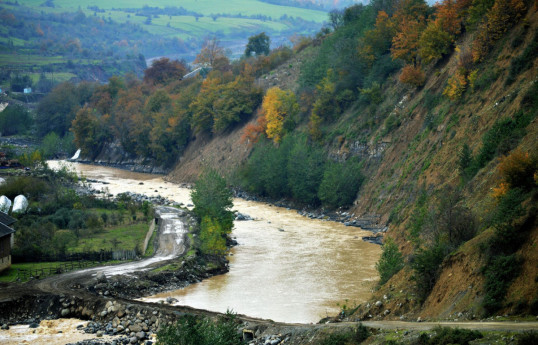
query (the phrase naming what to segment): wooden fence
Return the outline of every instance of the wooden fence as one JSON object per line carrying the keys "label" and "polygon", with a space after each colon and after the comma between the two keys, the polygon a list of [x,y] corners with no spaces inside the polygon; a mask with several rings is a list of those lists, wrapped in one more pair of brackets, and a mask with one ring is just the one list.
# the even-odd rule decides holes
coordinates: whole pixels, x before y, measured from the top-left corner
{"label": "wooden fence", "polygon": [[71,271],[85,268],[98,266],[100,262],[92,261],[74,261],[60,264],[50,267],[44,267],[36,269],[17,269],[17,281],[25,281],[31,279],[38,279],[47,277],[52,275],[59,274]]}

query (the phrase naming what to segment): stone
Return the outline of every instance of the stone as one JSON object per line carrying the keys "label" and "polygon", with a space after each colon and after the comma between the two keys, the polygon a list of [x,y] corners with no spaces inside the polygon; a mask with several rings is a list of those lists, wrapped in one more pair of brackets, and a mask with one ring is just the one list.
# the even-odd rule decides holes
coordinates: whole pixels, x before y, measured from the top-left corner
{"label": "stone", "polygon": [[140,340],[142,340],[146,338],[146,333],[143,331],[138,332],[136,333],[136,337]]}
{"label": "stone", "polygon": [[136,333],[141,331],[142,329],[139,324],[137,324],[129,326],[129,330]]}
{"label": "stone", "polygon": [[31,322],[33,323],[30,323],[29,328],[37,328],[39,327],[39,323],[35,322]]}
{"label": "stone", "polygon": [[4,323],[1,327],[2,330],[9,330],[9,325],[5,324]]}
{"label": "stone", "polygon": [[69,315],[70,311],[69,309],[65,308],[66,309],[62,309],[61,312],[61,316],[64,317],[68,315]]}
{"label": "stone", "polygon": [[132,344],[134,344],[138,343],[138,340],[136,336],[135,336],[133,338],[132,336],[129,340],[129,343]]}
{"label": "stone", "polygon": [[422,322],[422,318],[420,317],[418,317],[417,320],[417,322]]}
{"label": "stone", "polygon": [[100,315],[102,317],[104,317],[109,313],[105,310],[101,312]]}
{"label": "stone", "polygon": [[378,300],[378,301],[375,302],[375,306],[378,307],[380,307],[384,304],[382,302]]}
{"label": "stone", "polygon": [[386,316],[390,314],[390,310],[388,309],[387,308],[384,312],[384,316]]}
{"label": "stone", "polygon": [[102,271],[101,271],[96,274],[96,278],[99,283],[106,283],[107,281],[107,279],[105,273]]}
{"label": "stone", "polygon": [[104,332],[100,330],[101,331],[97,331],[96,336],[99,337],[103,337],[104,333]]}

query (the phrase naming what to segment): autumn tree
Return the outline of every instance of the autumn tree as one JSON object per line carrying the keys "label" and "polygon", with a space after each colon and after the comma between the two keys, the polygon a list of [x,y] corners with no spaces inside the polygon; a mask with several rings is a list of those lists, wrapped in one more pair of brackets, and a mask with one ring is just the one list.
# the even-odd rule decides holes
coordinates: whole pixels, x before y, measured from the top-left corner
{"label": "autumn tree", "polygon": [[250,123],[246,125],[242,136],[241,137],[241,143],[246,141],[249,145],[253,145],[259,141],[261,135],[262,135],[266,132],[267,122],[265,116],[259,116],[254,123]]}
{"label": "autumn tree", "polygon": [[267,122],[266,129],[267,137],[273,139],[274,142],[279,143],[285,131],[285,122],[293,122],[295,117],[299,111],[299,106],[295,94],[291,91],[284,91],[277,87],[273,87],[268,90],[263,100],[262,107],[262,112]]}
{"label": "autumn tree", "polygon": [[167,58],[162,58],[154,61],[151,66],[144,71],[144,81],[150,85],[165,84],[175,80],[179,80],[188,72],[188,68],[184,62],[176,60],[172,61]]}
{"label": "autumn tree", "polygon": [[398,6],[393,18],[396,28],[396,33],[392,40],[392,45],[391,52],[393,59],[400,59],[416,65],[416,61],[419,47],[419,40],[422,32],[426,26],[426,19],[428,12],[428,7],[424,0],[403,0]]}
{"label": "autumn tree", "polygon": [[74,135],[74,141],[77,147],[83,150],[83,153],[93,155],[97,150],[100,143],[98,124],[98,120],[93,110],[87,107],[84,107],[78,111],[75,118],[72,123],[71,130]]}
{"label": "autumn tree", "polygon": [[419,51],[418,53],[424,63],[427,64],[434,60],[439,59],[444,55],[448,54],[454,38],[438,24],[435,22],[430,22],[421,35],[419,41]]}
{"label": "autumn tree", "polygon": [[393,22],[385,11],[379,11],[374,28],[365,32],[364,36],[359,39],[358,50],[359,58],[369,64],[372,64],[379,56],[389,52],[395,32],[395,27]]}
{"label": "autumn tree", "polygon": [[225,65],[229,64],[226,54],[225,50],[220,44],[220,40],[216,37],[213,37],[204,39],[204,43],[200,52],[196,57],[194,63],[204,66],[220,69]]}
{"label": "autumn tree", "polygon": [[402,68],[402,71],[399,78],[400,82],[418,87],[424,85],[426,79],[425,75],[420,66],[407,65]]}

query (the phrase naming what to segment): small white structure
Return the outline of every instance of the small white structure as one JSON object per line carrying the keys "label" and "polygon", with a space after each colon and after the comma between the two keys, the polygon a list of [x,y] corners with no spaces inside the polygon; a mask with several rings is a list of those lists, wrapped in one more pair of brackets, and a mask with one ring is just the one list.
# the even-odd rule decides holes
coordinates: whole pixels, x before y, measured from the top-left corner
{"label": "small white structure", "polygon": [[28,94],[32,93],[32,88],[28,87],[26,88],[24,88],[23,92],[25,93],[23,94]]}
{"label": "small white structure", "polygon": [[79,158],[81,151],[81,149],[78,149],[71,159],[71,160],[75,160]]}
{"label": "small white structure", "polygon": [[3,194],[0,198],[0,212],[6,213],[6,214],[8,213],[10,209],[12,204],[11,200],[4,195]]}
{"label": "small white structure", "polygon": [[27,209],[29,204],[27,198],[23,195],[19,195],[14,199],[12,212],[15,213],[22,213],[26,212]]}

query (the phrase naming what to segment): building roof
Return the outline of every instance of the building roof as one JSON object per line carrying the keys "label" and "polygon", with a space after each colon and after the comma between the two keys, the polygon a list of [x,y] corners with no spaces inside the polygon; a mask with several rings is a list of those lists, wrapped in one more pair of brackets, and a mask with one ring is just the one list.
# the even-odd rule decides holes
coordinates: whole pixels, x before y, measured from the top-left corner
{"label": "building roof", "polygon": [[0,238],[11,234],[15,232],[16,231],[6,225],[2,223],[0,223]]}
{"label": "building roof", "polygon": [[5,224],[3,225],[9,226],[16,222],[16,219],[13,218],[6,214],[7,213],[0,212],[0,223]]}

